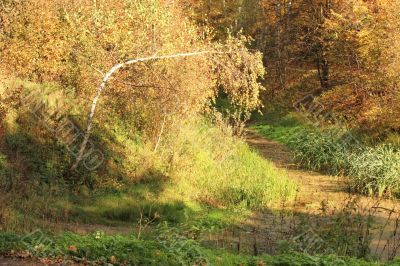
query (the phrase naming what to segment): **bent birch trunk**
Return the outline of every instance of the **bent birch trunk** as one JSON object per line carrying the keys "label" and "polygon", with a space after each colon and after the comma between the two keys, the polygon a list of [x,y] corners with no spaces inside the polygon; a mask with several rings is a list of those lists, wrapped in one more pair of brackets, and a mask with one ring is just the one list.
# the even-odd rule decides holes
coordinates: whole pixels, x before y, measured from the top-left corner
{"label": "bent birch trunk", "polygon": [[183,53],[170,55],[158,56],[154,56],[145,58],[131,59],[113,66],[105,75],[102,81],[97,90],[97,92],[92,102],[90,111],[88,116],[87,123],[87,127],[84,136],[84,138],[81,144],[75,163],[72,165],[71,170],[77,169],[78,165],[82,161],[87,144],[88,143],[93,124],[93,119],[96,108],[97,103],[100,96],[102,92],[106,87],[107,83],[114,73],[115,73],[120,69],[126,66],[137,63],[148,61],[167,59],[182,57],[188,57],[197,56],[210,53],[219,53],[214,51],[201,51],[199,52]]}

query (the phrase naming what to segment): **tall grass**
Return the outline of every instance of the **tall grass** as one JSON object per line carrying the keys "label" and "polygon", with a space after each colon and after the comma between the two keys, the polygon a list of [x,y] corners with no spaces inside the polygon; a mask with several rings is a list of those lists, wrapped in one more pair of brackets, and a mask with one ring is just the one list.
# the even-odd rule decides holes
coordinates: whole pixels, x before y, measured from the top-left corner
{"label": "tall grass", "polygon": [[156,151],[153,144],[136,139],[134,142],[123,126],[115,126],[110,139],[106,141],[112,146],[116,145],[121,147],[120,157],[125,158],[118,160],[117,165],[125,175],[143,182],[147,180],[161,179],[166,181],[165,190],[170,194],[178,194],[183,199],[196,200],[214,206],[239,206],[248,209],[264,208],[276,204],[294,199],[296,191],[296,184],[287,178],[284,172],[280,171],[259,155],[240,139],[232,136],[228,128],[217,127],[201,116],[197,116],[181,123],[177,129],[163,135]]}
{"label": "tall grass", "polygon": [[295,159],[301,164],[309,169],[327,172],[328,173],[338,175],[344,173],[348,167],[348,157],[351,152],[351,143],[343,141],[336,135],[337,131],[324,131],[324,132],[312,130],[304,130],[298,132],[292,136],[289,142],[289,147],[294,150]]}
{"label": "tall grass", "polygon": [[349,167],[347,173],[352,179],[353,186],[358,190],[367,193],[372,194],[376,192],[380,197],[385,193],[399,195],[400,189],[400,153],[398,149],[391,145],[384,144],[374,147],[365,147],[360,151],[351,153],[348,157]]}
{"label": "tall grass", "polygon": [[290,144],[295,153],[295,158],[303,165],[310,169],[322,171],[334,175],[344,175],[349,177],[350,184],[354,190],[371,195],[376,195],[381,196],[385,195],[389,196],[400,192],[400,151],[392,145],[388,144],[380,144],[371,147],[364,144],[357,144],[345,141],[329,131],[315,132],[305,132],[295,135]]}
{"label": "tall grass", "polygon": [[190,194],[203,201],[224,205],[239,205],[250,209],[266,207],[284,200],[291,200],[295,198],[296,184],[285,176],[285,173],[278,170],[269,162],[263,158],[242,141],[226,134],[211,125],[204,120],[199,119],[182,127],[173,145],[180,156],[177,160],[174,175],[179,178],[178,187],[182,192]]}
{"label": "tall grass", "polygon": [[[295,158],[300,164],[308,169],[319,171],[334,175],[341,175],[348,176],[349,183],[354,190],[366,194],[382,196],[398,195],[400,192],[400,153],[398,147],[390,142],[384,143],[376,143],[373,147],[370,141],[364,141],[365,137],[343,129],[332,128],[318,129],[299,125],[299,123],[275,123],[277,124],[259,125],[254,128],[264,135],[281,142],[293,150]],[[391,135],[391,139],[395,138]]]}

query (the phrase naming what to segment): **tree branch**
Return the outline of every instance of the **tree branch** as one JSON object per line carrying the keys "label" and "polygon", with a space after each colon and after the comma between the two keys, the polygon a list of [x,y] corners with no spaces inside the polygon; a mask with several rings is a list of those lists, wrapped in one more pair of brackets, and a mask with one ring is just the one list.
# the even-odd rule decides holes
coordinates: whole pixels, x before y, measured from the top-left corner
{"label": "tree branch", "polygon": [[83,141],[82,141],[75,163],[72,165],[71,170],[75,170],[83,158],[85,149],[89,139],[93,124],[93,119],[96,108],[97,103],[102,92],[105,88],[109,80],[113,75],[115,73],[120,69],[130,65],[142,62],[150,61],[154,61],[168,59],[184,57],[190,57],[213,53],[222,53],[215,51],[197,51],[199,52],[182,53],[160,56],[155,56],[143,58],[131,59],[124,62],[118,64],[114,66],[105,74],[103,79],[97,90],[95,97],[93,99],[90,111],[88,117],[87,122],[87,126]]}

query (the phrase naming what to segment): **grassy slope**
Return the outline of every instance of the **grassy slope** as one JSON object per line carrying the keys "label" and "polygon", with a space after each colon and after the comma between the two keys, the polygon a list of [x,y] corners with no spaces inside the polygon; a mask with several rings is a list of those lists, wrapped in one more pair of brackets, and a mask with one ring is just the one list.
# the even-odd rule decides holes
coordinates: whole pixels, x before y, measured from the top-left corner
{"label": "grassy slope", "polygon": [[[267,208],[295,198],[296,185],[241,141],[225,135],[202,119],[197,118],[182,127],[170,137],[166,135],[156,153],[152,143],[144,141],[141,135],[125,126],[131,121],[123,121],[109,109],[105,118],[100,112],[101,122],[96,127],[92,137],[95,146],[100,147],[106,158],[102,166],[95,171],[89,171],[82,167],[72,174],[68,169],[74,158],[63,141],[55,136],[56,118],[35,118],[31,111],[33,106],[21,100],[24,95],[32,91],[39,91],[38,100],[46,100],[50,108],[54,108],[80,128],[83,123],[85,106],[78,100],[61,92],[57,86],[50,84],[36,84],[14,79],[3,79],[0,85],[1,106],[0,141],[0,229],[11,233],[1,233],[1,253],[25,249],[15,232],[23,234],[39,229],[53,239],[55,246],[63,251],[57,255],[64,254],[66,246],[81,245],[81,253],[75,258],[86,258],[92,260],[103,260],[111,255],[110,251],[102,250],[104,246],[112,245],[116,249],[111,249],[119,259],[124,258],[134,263],[145,263],[152,260],[172,265],[176,264],[175,252],[161,246],[154,234],[163,223],[179,233],[194,229],[214,230],[239,223],[253,210]],[[82,236],[66,233],[53,237],[54,230],[62,229],[64,223],[75,223],[116,225],[125,227],[133,235],[105,237],[102,244],[93,241],[93,235]],[[142,240],[137,240],[139,219],[144,223],[150,222]],[[231,261],[253,259],[221,252],[222,262],[226,259]],[[210,260],[221,260],[215,252],[200,247]],[[31,253],[42,252],[40,244],[35,244]],[[139,248],[126,253],[126,245]],[[60,103],[73,108],[57,108]],[[174,245],[172,241],[166,241],[166,245]],[[197,241],[190,241],[193,245],[198,246]],[[160,250],[164,255],[157,255]]]}

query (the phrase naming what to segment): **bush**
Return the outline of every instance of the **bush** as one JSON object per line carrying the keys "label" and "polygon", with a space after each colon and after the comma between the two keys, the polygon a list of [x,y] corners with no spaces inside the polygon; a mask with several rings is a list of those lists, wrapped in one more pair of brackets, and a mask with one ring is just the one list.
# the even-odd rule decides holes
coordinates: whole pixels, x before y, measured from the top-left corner
{"label": "bush", "polygon": [[[248,50],[245,46],[251,42],[243,36],[239,38],[229,38],[222,43],[213,42],[210,35],[183,16],[181,5],[171,5],[160,0],[125,0],[117,1],[105,0],[100,4],[87,0],[77,3],[66,0],[55,0],[50,3],[46,0],[6,1],[0,8],[0,20],[2,24],[0,32],[0,69],[8,74],[41,82],[51,82],[61,85],[63,92],[74,94],[76,99],[89,99],[102,79],[94,69],[98,69],[106,73],[115,65],[128,59],[178,54],[194,51],[216,51],[228,49],[230,53],[208,53],[201,56],[194,56],[187,60],[174,59],[166,60],[151,60],[147,63],[130,65],[125,71],[120,71],[115,81],[108,83],[103,95],[107,100],[100,104],[95,119],[107,119],[108,109],[118,110],[120,116],[132,117],[140,131],[154,137],[166,118],[165,131],[177,120],[186,119],[188,115],[195,114],[212,104],[217,96],[220,89],[226,93],[228,99],[246,119],[248,113],[260,107],[259,93],[264,89],[259,81],[264,75],[261,53]],[[3,113],[0,106],[0,120]]]}
{"label": "bush", "polygon": [[[222,207],[236,207],[247,209],[257,209],[294,199],[296,191],[296,185],[239,139],[229,134],[227,128],[218,127],[199,115],[192,116],[191,121],[180,121],[177,126],[152,139],[147,137],[133,126],[131,117],[122,117],[115,112],[109,111],[103,124],[96,125],[91,136],[94,146],[102,151],[105,159],[102,165],[94,171],[89,171],[82,166],[75,172],[70,171],[74,156],[64,140],[55,136],[53,126],[57,127],[57,116],[35,117],[28,105],[22,106],[10,104],[9,109],[14,115],[8,117],[8,123],[0,147],[6,156],[0,157],[0,181],[1,189],[13,193],[12,201],[5,201],[5,207],[13,211],[15,222],[6,216],[2,218],[5,228],[17,228],[18,221],[25,223],[28,209],[30,221],[36,225],[43,219],[74,219],[80,221],[108,224],[122,222],[137,222],[142,207],[145,211],[153,206],[153,211],[161,215],[163,220],[178,222],[184,220],[188,208],[183,208],[182,202],[201,203],[208,205]],[[54,85],[38,84],[9,79],[5,85],[9,93],[15,95],[15,102],[19,102],[23,96],[31,91],[42,91],[34,96],[39,101],[45,101],[48,97],[54,102],[67,105],[73,100],[70,95],[62,94],[60,88]],[[78,126],[83,123],[75,114],[83,107],[77,103],[73,109],[57,109],[62,117],[73,117]],[[150,191],[149,196],[139,198],[130,191],[134,187]],[[91,204],[73,203],[76,197],[82,197]],[[158,184],[159,188],[152,193],[151,184]],[[112,197],[114,193],[124,195],[130,200],[118,196]],[[104,200],[96,202],[102,195]],[[159,146],[155,148],[159,138]],[[45,115],[48,110],[42,110]]]}

